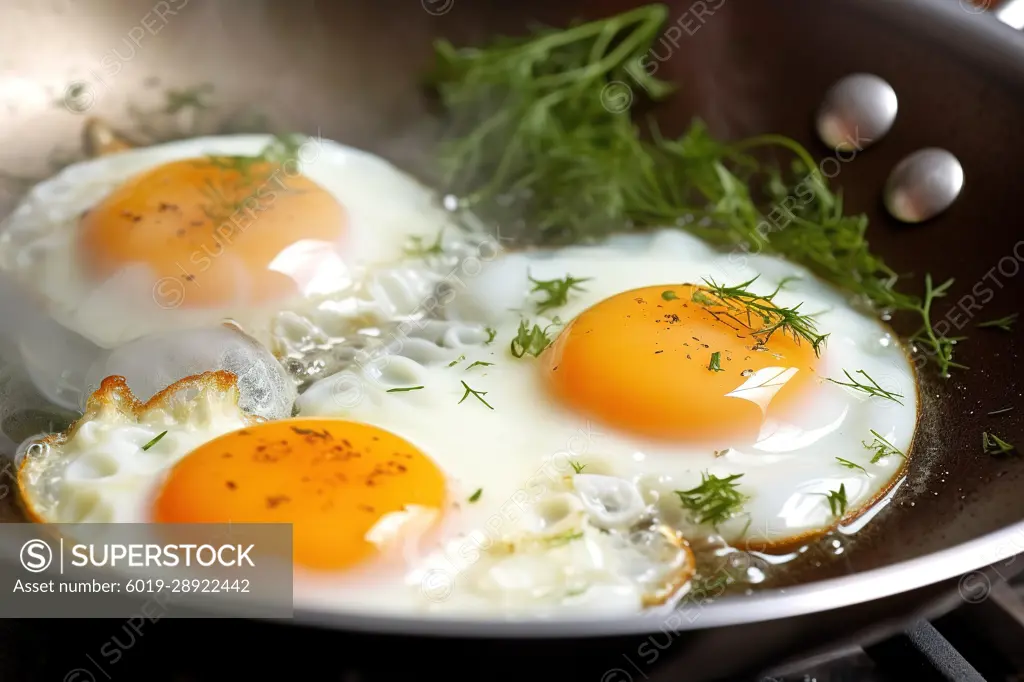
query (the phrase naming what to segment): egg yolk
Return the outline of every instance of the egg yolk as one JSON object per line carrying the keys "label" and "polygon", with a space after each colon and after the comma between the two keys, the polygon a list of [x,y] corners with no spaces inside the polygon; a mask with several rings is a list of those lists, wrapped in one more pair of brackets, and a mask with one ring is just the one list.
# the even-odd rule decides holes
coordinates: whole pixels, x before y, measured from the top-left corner
{"label": "egg yolk", "polygon": [[[740,304],[712,297],[705,288],[689,285],[665,285],[627,291],[597,303],[570,322],[546,352],[542,365],[548,387],[561,402],[584,414],[628,432],[659,439],[685,440],[711,444],[754,442],[766,417],[782,418],[805,405],[813,384],[817,355],[809,340],[795,338],[784,328],[770,333],[762,331],[773,324]],[[758,300],[758,305],[772,307],[769,301]]]}
{"label": "egg yolk", "polygon": [[366,539],[367,532],[387,513],[402,511],[408,504],[441,510],[446,498],[445,478],[432,460],[403,439],[374,426],[348,421],[298,418],[264,423],[223,435],[197,448],[174,466],[154,503],[154,521],[166,523],[292,523],[294,563],[313,570],[336,570],[350,567],[372,557],[377,547]]}
{"label": "egg yolk", "polygon": [[181,307],[210,307],[239,302],[260,303],[297,294],[297,285],[289,275],[273,269],[272,263],[286,248],[299,241],[338,242],[347,223],[344,209],[327,191],[291,167],[242,157],[210,157],[176,161],[155,168],[126,181],[80,218],[77,247],[85,269],[92,278],[102,281],[129,265],[144,263],[152,272],[154,285],[173,277],[170,287],[185,292],[180,298]]}

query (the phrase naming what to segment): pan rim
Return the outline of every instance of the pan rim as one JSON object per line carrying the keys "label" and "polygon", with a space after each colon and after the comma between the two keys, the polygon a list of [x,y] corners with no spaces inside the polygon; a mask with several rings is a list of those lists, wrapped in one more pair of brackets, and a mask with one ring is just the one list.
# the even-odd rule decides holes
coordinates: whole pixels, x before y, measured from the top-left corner
{"label": "pan rim", "polygon": [[960,576],[958,585],[962,596],[965,580],[984,568],[1024,552],[1024,520],[956,546],[889,565],[836,578],[740,596],[725,596],[697,609],[696,618],[681,617],[682,608],[617,618],[539,618],[503,619],[433,614],[423,617],[296,608],[292,618],[280,621],[293,624],[381,634],[441,637],[556,639],[650,634],[654,632],[680,632],[763,622],[833,610],[900,594]]}

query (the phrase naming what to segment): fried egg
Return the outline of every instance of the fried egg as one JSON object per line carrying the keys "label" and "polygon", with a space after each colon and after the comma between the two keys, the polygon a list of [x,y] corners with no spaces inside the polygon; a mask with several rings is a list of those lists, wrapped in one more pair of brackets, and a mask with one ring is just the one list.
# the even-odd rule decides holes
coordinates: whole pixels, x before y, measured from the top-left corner
{"label": "fried egg", "polygon": [[[379,157],[320,138],[309,138],[283,161],[269,155],[277,139],[263,134],[196,138],[115,153],[72,165],[34,187],[0,227],[0,274],[21,318],[7,329],[44,394],[68,407],[83,400],[82,375],[100,352],[143,337],[218,324],[230,319],[274,351],[289,342],[277,339],[278,318],[287,311],[293,332],[330,294],[334,308],[374,273],[400,258],[409,239],[435,235],[451,222],[429,190]],[[352,313],[367,314],[367,304]]]}
{"label": "fried egg", "polygon": [[[543,549],[551,496],[571,500],[560,518],[583,555],[595,557],[595,519],[612,514],[625,539],[636,533],[677,533],[687,539],[715,537],[723,543],[764,553],[783,554],[830,530],[853,523],[900,482],[911,448],[918,414],[914,372],[897,340],[877,319],[852,307],[844,297],[796,265],[764,256],[724,254],[681,232],[667,230],[564,249],[502,254],[450,292],[439,320],[406,324],[374,349],[362,351],[347,370],[313,385],[298,398],[299,415],[341,417],[385,428],[446,462],[461,490],[479,489],[492,506],[474,520],[469,535],[441,537],[409,585],[414,588],[445,574],[452,587],[444,599],[420,598],[426,609],[472,611],[500,602],[507,608],[526,608],[526,603],[570,603],[588,589],[607,587],[601,580],[587,581],[587,561]],[[818,334],[796,335],[791,328],[763,332],[781,309],[812,316]],[[761,308],[709,305],[715,286],[741,285]],[[564,302],[550,308],[544,283],[571,279]],[[632,590],[632,604],[655,602],[641,590]],[[526,542],[531,560],[507,550]],[[508,473],[488,484],[496,467]],[[597,488],[591,474],[605,477]]]}
{"label": "fried egg", "polygon": [[[414,591],[399,589],[424,569],[422,549],[467,530],[466,493],[450,475],[464,464],[450,457],[437,458],[391,432],[369,424],[330,418],[299,418],[270,421],[248,415],[238,407],[238,393],[231,373],[217,372],[182,379],[144,403],[138,401],[121,377],[109,377],[91,398],[86,413],[65,432],[23,444],[19,455],[18,486],[29,518],[44,523],[292,523],[296,601],[309,607],[360,608],[407,610],[418,606]],[[635,608],[641,598],[637,591],[679,590],[693,572],[692,552],[673,534],[660,539],[659,556],[647,556],[638,541],[585,526],[600,553],[589,559],[585,576],[604,587],[603,605],[610,596]],[[544,582],[551,571],[550,560],[530,561],[531,552],[565,546],[580,531],[585,508],[578,505],[571,516],[563,510],[566,494],[552,490],[546,517],[528,517],[543,537],[523,536],[514,570],[529,580]],[[561,561],[568,587],[581,568],[579,550],[568,548]],[[488,480],[494,487],[510,471],[496,463]],[[478,496],[479,510],[497,508]],[[513,600],[513,590],[502,590],[501,599]],[[603,592],[595,587],[590,602]]]}

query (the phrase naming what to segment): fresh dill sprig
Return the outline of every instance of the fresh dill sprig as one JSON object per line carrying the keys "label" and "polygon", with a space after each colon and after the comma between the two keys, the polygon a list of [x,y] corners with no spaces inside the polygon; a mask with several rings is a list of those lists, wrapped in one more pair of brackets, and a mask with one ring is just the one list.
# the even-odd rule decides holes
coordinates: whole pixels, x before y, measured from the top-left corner
{"label": "fresh dill sprig", "polygon": [[465,371],[467,371],[477,366],[481,366],[485,367],[494,365],[494,363],[483,361],[475,361],[467,367]]}
{"label": "fresh dill sprig", "polygon": [[147,443],[140,448],[144,451],[147,451],[158,443],[158,442],[169,432],[165,430],[156,436]]}
{"label": "fresh dill sprig", "polygon": [[953,345],[961,339],[941,335],[930,322],[931,303],[950,284],[934,289],[928,276],[924,299],[897,289],[899,275],[869,247],[867,215],[846,212],[841,192],[833,191],[811,154],[794,139],[769,133],[729,143],[714,139],[703,122],[695,119],[680,137],[664,136],[653,123],[635,122],[633,114],[648,101],[663,102],[675,89],[642,66],[671,15],[667,6],[656,3],[592,22],[574,24],[563,30],[543,26],[522,37],[497,39],[488,44],[459,48],[444,40],[435,43],[435,65],[427,80],[438,96],[448,126],[439,154],[440,189],[459,198],[459,204],[490,224],[520,226],[512,237],[525,246],[574,244],[618,232],[674,225],[706,241],[734,251],[774,254],[807,267],[816,275],[881,310],[916,314],[923,324],[912,338],[947,377],[951,367]]}
{"label": "fresh dill sprig", "polygon": [[[695,290],[691,298],[703,306],[718,319],[729,319],[750,329],[760,345],[765,345],[776,331],[789,335],[797,341],[804,340],[810,343],[816,355],[820,355],[821,349],[829,334],[819,334],[812,316],[799,313],[800,304],[789,308],[774,306],[774,299],[786,281],[782,281],[771,294],[759,295],[749,292],[748,287],[757,280],[759,276],[734,286],[724,286],[707,277],[703,280],[705,288]],[[759,318],[760,324],[754,323],[754,318]]]}
{"label": "fresh dill sprig", "polygon": [[862,383],[853,377],[846,369],[842,370],[850,382],[844,382],[830,378],[825,379],[832,383],[865,393],[869,395],[893,401],[903,406],[901,399],[904,395],[884,389],[871,377],[863,370],[857,370],[856,373],[862,375],[869,383]]}
{"label": "fresh dill sprig", "polygon": [[440,230],[433,242],[429,244],[425,243],[424,238],[419,235],[413,235],[408,238],[407,244],[403,248],[404,255],[411,258],[423,258],[434,255],[439,255],[443,253],[443,244],[444,230]]}
{"label": "fresh dill sprig", "polygon": [[720,359],[721,353],[716,351],[711,354],[710,361],[708,367],[708,371],[720,372],[725,371],[720,364]]}
{"label": "fresh dill sprig", "polygon": [[568,301],[569,293],[573,290],[586,291],[578,285],[593,278],[574,278],[568,274],[564,279],[544,280],[537,280],[528,275],[530,282],[534,285],[530,293],[542,292],[545,296],[544,300],[538,302],[536,313],[542,314],[551,309],[565,305]]}
{"label": "fresh dill sprig", "polygon": [[569,461],[570,464],[576,474],[581,474],[586,467],[585,463],[582,465],[574,461]]}
{"label": "fresh dill sprig", "polygon": [[825,494],[817,493],[826,497],[833,516],[841,516],[845,514],[848,503],[847,496],[845,488],[845,484],[841,484],[840,488]]}
{"label": "fresh dill sprig", "polygon": [[997,456],[1003,455],[1015,451],[1016,447],[993,433],[983,432],[982,437],[982,444],[983,452],[990,455]]}
{"label": "fresh dill sprig", "polygon": [[1012,331],[1013,326],[1019,317],[1019,313],[1013,313],[1004,317],[979,323],[975,326],[979,328],[997,328],[1007,332]]}
{"label": "fresh dill sprig", "polygon": [[865,468],[851,461],[837,456],[835,458],[838,463],[844,467],[853,470],[859,470],[864,473],[868,473]]}
{"label": "fresh dill sprig", "polygon": [[542,538],[543,543],[552,547],[565,545],[575,540],[583,538],[583,532],[570,530],[562,533]]}
{"label": "fresh dill sprig", "polygon": [[727,520],[737,513],[749,497],[739,492],[737,480],[742,478],[743,474],[735,474],[721,478],[703,471],[701,484],[693,489],[675,492],[679,496],[682,506],[693,514],[699,524],[709,523],[716,525]]}
{"label": "fresh dill sprig", "polygon": [[862,441],[862,445],[866,448],[875,452],[871,460],[872,464],[878,463],[880,460],[889,456],[898,456],[905,459],[906,455],[876,431],[870,429],[869,433],[873,436],[873,441]]}
{"label": "fresh dill sprig", "polygon": [[531,328],[524,319],[520,323],[516,337],[510,342],[510,351],[514,357],[521,358],[527,354],[537,357],[551,344],[552,340],[548,334],[550,327],[560,323],[556,321],[542,329],[539,325],[535,324]]}
{"label": "fresh dill sprig", "polygon": [[473,503],[477,502],[481,498],[482,494],[482,488],[478,488],[468,499],[468,502]]}
{"label": "fresh dill sprig", "polygon": [[388,393],[407,392],[411,391],[420,390],[425,387],[421,385],[419,386],[403,387],[393,388],[386,391]]}
{"label": "fresh dill sprig", "polygon": [[945,296],[955,280],[949,279],[937,287],[933,286],[932,276],[928,273],[925,278],[925,294],[923,302],[919,305],[911,305],[910,309],[915,310],[921,318],[922,326],[909,338],[913,343],[925,351],[926,356],[934,362],[939,369],[940,376],[948,378],[950,368],[969,369],[966,365],[953,361],[954,346],[967,337],[951,337],[936,333],[931,320],[931,308],[934,300]]}
{"label": "fresh dill sprig", "polygon": [[454,366],[460,362],[466,359],[466,355],[462,354],[454,360],[450,362],[446,367],[450,368]]}
{"label": "fresh dill sprig", "polygon": [[464,394],[458,404],[460,404],[468,398],[471,394],[491,410],[495,409],[481,396],[487,395],[487,391],[477,391],[473,389],[464,381],[462,381],[462,385],[466,389]]}
{"label": "fresh dill sprig", "polygon": [[298,159],[300,147],[309,139],[307,136],[295,133],[277,134],[264,148],[259,156],[263,161],[279,167],[289,161],[294,161]]}
{"label": "fresh dill sprig", "polygon": [[208,110],[212,105],[208,98],[213,92],[215,86],[211,83],[204,83],[199,85],[181,90],[168,90],[165,95],[164,113],[173,115],[189,109],[198,110]]}

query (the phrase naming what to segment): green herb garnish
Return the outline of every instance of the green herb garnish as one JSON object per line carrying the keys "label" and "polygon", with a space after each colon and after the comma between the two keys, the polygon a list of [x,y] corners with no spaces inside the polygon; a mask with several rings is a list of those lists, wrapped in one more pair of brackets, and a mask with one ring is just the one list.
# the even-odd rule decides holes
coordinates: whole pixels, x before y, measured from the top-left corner
{"label": "green herb garnish", "polygon": [[460,400],[458,404],[460,404],[468,397],[472,395],[478,399],[482,403],[490,409],[494,409],[490,404],[486,402],[482,396],[487,395],[487,391],[476,391],[467,385],[465,381],[461,381],[462,384],[466,390],[463,396]]}
{"label": "green herb garnish", "polygon": [[571,461],[570,460],[570,464],[576,474],[581,474],[586,467],[586,464],[582,465],[577,462]]}
{"label": "green herb garnish", "polygon": [[[674,225],[706,241],[734,251],[774,254],[807,267],[816,275],[883,310],[913,312],[923,321],[913,340],[948,376],[955,339],[939,334],[930,321],[930,304],[949,284],[933,289],[928,276],[924,299],[897,290],[898,274],[868,247],[868,217],[846,213],[841,193],[833,192],[808,150],[789,137],[767,134],[727,143],[713,139],[704,123],[696,119],[680,137],[665,137],[653,123],[634,122],[635,109],[665,100],[675,88],[650,74],[644,66],[671,15],[666,5],[654,4],[560,30],[543,26],[524,36],[459,49],[446,40],[435,42],[435,65],[428,79],[446,115],[448,134],[439,151],[441,191],[459,197],[459,204],[489,224],[519,226],[513,236],[520,244],[549,246],[582,243],[616,232]],[[814,329],[804,329],[812,345],[820,339]]]}
{"label": "green herb garnish", "polygon": [[422,258],[434,255],[439,255],[443,253],[443,242],[444,230],[440,230],[433,243],[426,244],[423,237],[418,235],[413,235],[408,238],[408,243],[403,249],[404,254],[408,257],[413,258]]}
{"label": "green herb garnish", "polygon": [[677,295],[674,291],[666,290],[662,292],[661,296],[663,300],[668,301],[679,299]]}
{"label": "green herb garnish", "polygon": [[156,444],[169,432],[165,430],[156,436],[146,444],[142,446],[142,451],[147,451]]}
{"label": "green herb garnish", "polygon": [[743,474],[730,475],[722,478],[703,472],[701,485],[687,491],[675,491],[679,497],[683,507],[693,513],[698,523],[702,524],[709,523],[716,525],[732,517],[749,497],[737,491],[737,480],[742,478]]}
{"label": "green herb garnish", "polygon": [[709,365],[708,367],[709,371],[720,372],[725,370],[721,368],[720,361],[721,352],[713,352],[711,355]]}
{"label": "green herb garnish", "polygon": [[1014,313],[1002,318],[979,323],[975,326],[979,328],[997,328],[1007,332],[1012,331],[1012,328],[1020,314]]}
{"label": "green herb garnish", "polygon": [[205,83],[182,90],[168,90],[165,94],[165,103],[163,112],[172,115],[177,114],[187,109],[200,110],[210,109],[211,105],[207,98],[214,90],[213,84]]}
{"label": "green herb garnish", "polygon": [[992,433],[987,432],[983,432],[982,437],[982,442],[983,452],[986,454],[997,456],[1009,453],[1015,450],[1015,446]]}
{"label": "green herb garnish", "polygon": [[464,355],[464,354],[459,356],[459,357],[452,361],[446,366],[450,368],[454,366],[460,362],[466,359],[466,355]]}
{"label": "green herb garnish", "polygon": [[1011,405],[1007,407],[998,409],[987,413],[988,416],[994,416],[1006,413],[1011,411],[1014,409]]}
{"label": "green herb garnish", "polygon": [[494,340],[496,336],[497,332],[495,329],[486,326],[484,331],[488,334],[488,338],[485,342],[485,345],[490,345]]}
{"label": "green herb garnish", "polygon": [[944,297],[955,280],[949,279],[937,287],[933,287],[932,277],[928,273],[925,278],[925,293],[923,305],[915,303],[906,308],[917,312],[922,319],[922,327],[910,337],[911,341],[925,351],[926,355],[936,364],[942,377],[948,377],[950,368],[969,369],[964,365],[953,361],[953,354],[955,345],[967,337],[950,337],[936,333],[931,321],[931,306],[936,298]]}
{"label": "green herb garnish", "polygon": [[549,546],[561,546],[583,537],[583,532],[579,531],[567,531],[563,533],[543,538],[543,542]]}
{"label": "green herb garnish", "polygon": [[482,361],[475,361],[466,368],[466,372],[476,366],[493,366],[494,363]]}
{"label": "green herb garnish", "polygon": [[829,334],[818,334],[812,316],[799,313],[800,304],[789,308],[775,306],[773,301],[786,281],[782,281],[771,294],[757,295],[746,289],[759,278],[755,277],[736,286],[723,286],[711,279],[704,279],[705,288],[695,290],[691,298],[706,308],[717,319],[729,319],[750,329],[760,345],[764,345],[776,331],[789,335],[797,341],[804,340],[810,342],[816,355],[820,355],[821,348]]}
{"label": "green herb garnish", "polygon": [[897,393],[884,389],[872,378],[864,370],[857,370],[856,373],[862,375],[869,383],[862,383],[855,379],[845,368],[843,371],[850,382],[843,382],[830,378],[826,378],[829,382],[855,390],[866,393],[872,396],[883,398],[897,403],[903,405],[901,398],[903,398],[902,394]]}
{"label": "green herb garnish", "polygon": [[836,461],[841,465],[846,468],[853,470],[859,470],[864,473],[867,473],[867,470],[863,467],[849,460],[839,457],[835,457]]}
{"label": "green herb garnish", "polygon": [[827,498],[830,509],[833,516],[840,516],[844,515],[848,504],[845,488],[845,484],[841,484],[839,490],[835,491],[831,491],[827,494],[819,494]]}
{"label": "green herb garnish", "polygon": [[468,502],[473,503],[479,500],[482,494],[482,488],[478,488],[468,499]]}
{"label": "green herb garnish", "polygon": [[424,389],[424,386],[420,385],[421,386],[403,387],[389,389],[385,392],[391,393],[404,392],[419,390]]}
{"label": "green herb garnish", "polygon": [[541,292],[545,295],[545,299],[537,303],[537,313],[542,314],[551,309],[565,305],[568,301],[570,290],[584,290],[579,284],[590,280],[591,278],[578,279],[568,275],[563,279],[558,279],[543,281],[528,277],[533,286],[531,293]]}
{"label": "green herb garnish", "polygon": [[875,451],[875,453],[871,460],[872,465],[878,462],[882,459],[891,456],[898,456],[902,458],[906,458],[905,454],[877,432],[871,429],[869,433],[873,436],[873,440],[869,442],[862,440],[862,444],[867,449]]}
{"label": "green herb garnish", "polygon": [[521,321],[518,329],[517,336],[511,341],[510,350],[514,357],[521,358],[527,354],[537,357],[545,349],[549,346],[552,340],[547,333],[547,328],[543,329],[535,323],[530,329],[526,321]]}

